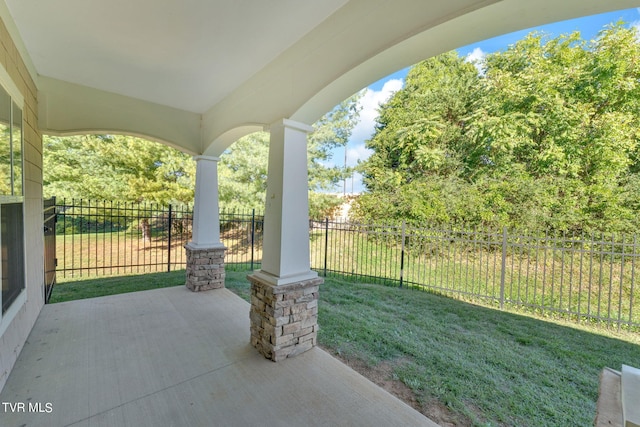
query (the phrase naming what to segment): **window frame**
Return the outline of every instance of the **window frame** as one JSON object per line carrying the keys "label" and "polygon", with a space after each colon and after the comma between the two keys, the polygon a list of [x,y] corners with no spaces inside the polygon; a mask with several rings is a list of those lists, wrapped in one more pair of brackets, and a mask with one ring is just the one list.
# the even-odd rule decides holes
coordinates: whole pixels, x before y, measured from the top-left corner
{"label": "window frame", "polygon": [[[24,97],[4,67],[0,64],[0,85],[5,92],[9,95],[10,105],[10,150],[11,194],[0,195],[0,216],[1,214],[2,205],[17,203],[21,204],[22,236],[22,276],[23,280],[20,291],[13,299],[4,311],[1,307],[3,306],[2,295],[0,291],[0,336],[2,336],[20,310],[27,302],[26,290],[28,281],[26,235],[27,225],[25,209],[25,110]],[[13,126],[16,124],[14,118],[14,107],[20,110],[20,146],[20,186],[19,194],[15,194],[14,175],[13,171],[14,159],[14,151],[13,147],[15,143],[13,140],[14,135]],[[2,264],[0,261],[0,279],[2,276]]]}

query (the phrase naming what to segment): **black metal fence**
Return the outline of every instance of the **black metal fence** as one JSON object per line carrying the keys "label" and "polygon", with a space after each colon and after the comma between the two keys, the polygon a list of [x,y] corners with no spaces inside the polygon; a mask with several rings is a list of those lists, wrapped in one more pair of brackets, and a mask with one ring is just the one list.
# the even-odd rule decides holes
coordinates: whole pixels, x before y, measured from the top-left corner
{"label": "black metal fence", "polygon": [[57,214],[56,232],[57,236],[58,266],[57,271],[63,277],[89,276],[168,271],[178,268],[184,268],[186,261],[182,246],[187,243],[191,224],[191,209],[186,206],[162,206],[154,204],[146,204],[106,201],[78,200],[62,200],[56,204]]}
{"label": "black metal fence", "polygon": [[[534,236],[502,230],[485,230],[458,228],[409,227],[405,225],[366,225],[327,220],[309,222],[311,267],[324,276],[337,274],[367,281],[431,291],[462,299],[485,302],[499,307],[514,306],[546,314],[554,313],[569,319],[635,328],[640,327],[640,296],[637,289],[636,270],[640,255],[636,236],[609,235],[575,236],[550,234]],[[183,247],[191,238],[191,211],[189,206],[162,206],[90,201],[63,202],[57,204],[58,256],[58,275],[68,277],[167,271],[185,267],[186,258]],[[257,269],[261,266],[263,217],[254,211],[244,212],[222,212],[220,216],[221,239],[227,249],[225,260],[227,268]]]}
{"label": "black metal fence", "polygon": [[[186,256],[184,248],[191,238],[192,220],[192,207],[185,205],[175,205],[163,206],[152,203],[136,203],[82,200],[61,200],[56,203],[57,221],[55,225],[57,240],[56,244],[58,260],[57,273],[63,278],[169,271],[186,268]],[[262,217],[254,212],[221,212],[221,228],[223,240],[228,249],[226,264],[245,264],[250,268],[259,268],[262,250]]]}
{"label": "black metal fence", "polygon": [[431,291],[457,298],[488,303],[500,308],[507,306],[518,307],[544,314],[555,314],[568,319],[625,327],[640,327],[640,292],[637,288],[637,271],[640,260],[640,247],[636,236],[609,234],[582,236],[562,234],[527,235],[507,230],[484,230],[461,227],[449,228],[409,227],[405,225],[363,225],[325,220],[312,223],[311,240],[312,267],[325,275],[337,273],[374,282]]}
{"label": "black metal fence", "polygon": [[263,245],[263,222],[264,218],[262,214],[258,214],[254,209],[249,211],[222,211],[220,214],[220,224],[221,240],[227,249],[225,253],[225,267],[236,269],[247,269],[252,270],[261,268]]}

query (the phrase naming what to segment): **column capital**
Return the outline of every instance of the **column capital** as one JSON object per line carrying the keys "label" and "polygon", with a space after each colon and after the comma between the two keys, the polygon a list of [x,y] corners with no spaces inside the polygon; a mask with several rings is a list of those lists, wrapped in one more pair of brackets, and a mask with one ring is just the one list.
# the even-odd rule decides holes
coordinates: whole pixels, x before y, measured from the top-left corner
{"label": "column capital", "polygon": [[305,123],[295,121],[289,119],[283,118],[267,126],[266,130],[270,130],[276,127],[283,127],[299,131],[306,133],[311,133],[315,130],[312,126]]}
{"label": "column capital", "polygon": [[194,161],[198,162],[199,161],[203,160],[207,161],[216,162],[216,163],[220,161],[220,158],[218,157],[202,155],[198,155],[193,157]]}

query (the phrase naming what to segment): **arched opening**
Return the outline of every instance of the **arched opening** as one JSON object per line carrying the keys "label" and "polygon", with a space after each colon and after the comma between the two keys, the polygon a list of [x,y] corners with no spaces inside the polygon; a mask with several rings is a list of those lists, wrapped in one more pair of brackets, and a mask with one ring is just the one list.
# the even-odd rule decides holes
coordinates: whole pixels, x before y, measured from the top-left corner
{"label": "arched opening", "polygon": [[97,133],[71,136],[44,136],[43,141],[43,195],[45,199],[54,198],[56,249],[58,284],[71,279],[177,270],[184,269],[186,262],[183,246],[190,240],[195,176],[195,164],[191,156],[162,143],[130,135]]}

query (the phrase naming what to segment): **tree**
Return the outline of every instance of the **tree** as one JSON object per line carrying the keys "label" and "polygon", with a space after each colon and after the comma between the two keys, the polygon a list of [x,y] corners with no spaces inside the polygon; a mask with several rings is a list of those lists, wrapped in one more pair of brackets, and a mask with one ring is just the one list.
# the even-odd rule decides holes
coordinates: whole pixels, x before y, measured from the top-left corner
{"label": "tree", "polygon": [[218,170],[219,180],[219,195],[221,207],[226,210],[236,210],[255,209],[262,212],[265,205],[265,199],[267,172],[269,133],[264,132],[258,132],[242,138],[235,142],[221,157]]}
{"label": "tree", "polygon": [[[635,31],[616,24],[605,28],[594,41],[586,42],[576,33],[548,40],[541,34],[532,33],[504,51],[488,55],[481,74],[455,53],[449,53],[418,63],[408,74],[405,87],[382,106],[375,134],[367,144],[375,153],[361,167],[369,193],[361,198],[355,212],[363,219],[386,219],[441,222],[454,220],[486,225],[526,228],[531,230],[604,231],[633,231],[640,225],[629,195],[635,193],[629,187],[639,172],[640,88],[640,48]],[[376,200],[386,201],[386,205],[375,205]]]}
{"label": "tree", "polygon": [[66,198],[81,198],[137,202],[148,201],[162,204],[175,203],[190,203],[193,199],[193,179],[195,175],[195,165],[190,156],[165,145],[133,137],[106,135],[87,135],[70,137],[46,137],[44,143],[44,193],[46,197],[55,196]]}
{"label": "tree", "polygon": [[477,95],[479,77],[474,66],[466,62],[453,51],[422,62],[409,71],[404,89],[397,92],[381,108],[374,137],[367,142],[367,147],[375,151],[363,167],[365,186],[372,191],[378,187],[393,189],[399,185],[429,176],[462,175],[464,152],[467,141],[467,120]]}
{"label": "tree", "polygon": [[640,99],[640,63],[629,58],[640,58],[640,47],[634,31],[617,24],[606,28],[591,42],[582,41],[578,32],[547,41],[539,34],[530,35],[503,53],[491,55],[487,58],[485,86],[486,100],[481,113],[486,119],[479,122],[481,139],[479,143],[491,147],[489,158],[504,177],[513,165],[518,165],[530,176],[554,189],[548,225],[573,231],[633,231],[639,224],[633,225],[634,212],[621,196],[625,183],[637,164]]}
{"label": "tree", "polygon": [[473,193],[464,177],[471,175],[465,163],[475,156],[473,142],[470,138],[469,118],[479,98],[479,75],[474,65],[465,61],[453,51],[419,63],[408,72],[404,88],[396,93],[381,107],[374,136],[367,143],[367,147],[375,152],[360,167],[363,174],[363,180],[368,192],[360,196],[353,211],[357,219],[369,222],[398,222],[405,221],[418,225],[427,222],[446,223],[458,219],[461,211],[472,211],[479,213],[478,209],[460,206],[460,201],[477,206],[478,195]]}
{"label": "tree", "polygon": [[346,147],[352,134],[352,130],[358,122],[361,109],[359,102],[365,91],[362,90],[343,101],[313,124],[314,131],[308,136],[308,155],[309,185],[312,192],[328,191],[334,188],[336,184],[351,175],[351,168],[336,166],[330,167],[325,165],[332,158],[332,150],[338,147]]}

